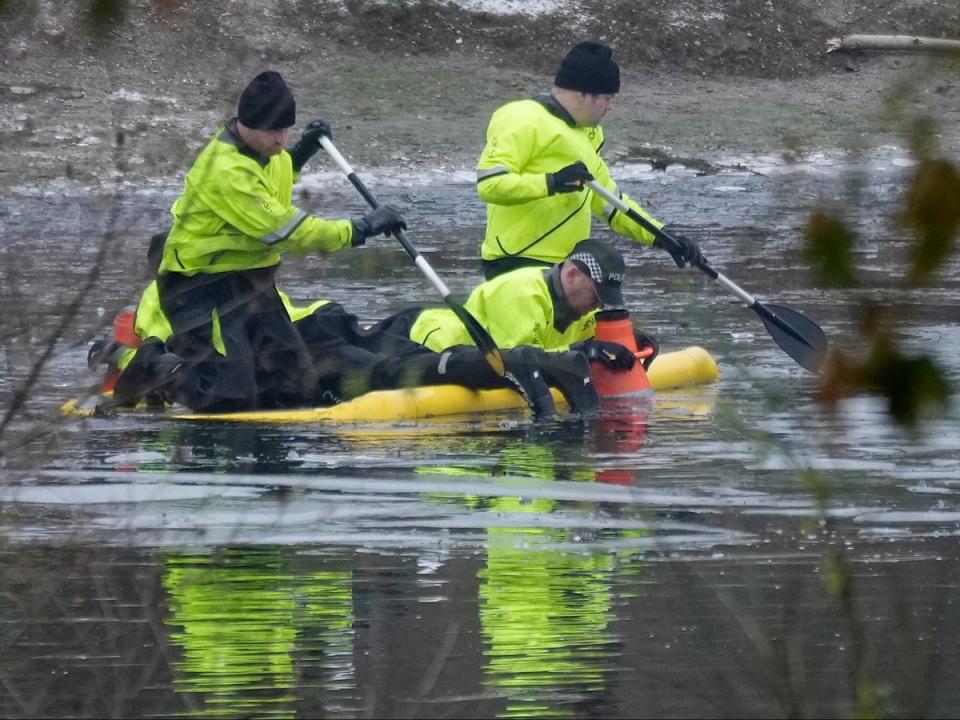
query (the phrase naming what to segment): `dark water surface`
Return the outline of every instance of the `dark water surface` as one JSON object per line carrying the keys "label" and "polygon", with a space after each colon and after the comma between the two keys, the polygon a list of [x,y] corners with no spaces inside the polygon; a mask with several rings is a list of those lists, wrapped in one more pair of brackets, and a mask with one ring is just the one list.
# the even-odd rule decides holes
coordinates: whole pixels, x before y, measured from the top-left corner
{"label": "dark water surface", "polygon": [[[2,346],[4,398],[27,377],[30,361],[85,281],[107,235],[107,263],[7,437],[17,442],[3,460],[0,556],[0,716],[433,717],[523,716],[608,717],[841,716],[876,705],[895,715],[954,717],[960,704],[954,669],[959,660],[960,416],[955,406],[912,436],[890,422],[880,399],[857,397],[830,415],[816,404],[817,383],[776,347],[755,315],[697,272],[679,272],[665,256],[621,242],[631,268],[625,293],[636,323],[658,335],[665,351],[696,344],[711,350],[722,371],[718,385],[672,392],[583,424],[571,419],[536,426],[523,413],[389,426],[227,426],[131,417],[54,421],[59,404],[96,380],[83,372],[87,343],[141,291],[146,237],[164,222],[175,185],[149,189],[26,188],[0,200],[5,316],[22,333]],[[868,300],[898,305],[907,318],[902,340],[908,352],[931,352],[955,384],[960,378],[960,270],[955,256],[931,289],[898,290],[909,240],[891,224],[910,167],[883,156],[858,164],[823,158],[800,167],[753,158],[750,169],[699,177],[694,172],[619,168],[624,188],[700,241],[712,264],[759,297],[804,311],[821,324],[835,345],[856,353],[858,310]],[[412,238],[451,287],[465,292],[481,278],[475,259],[484,220],[468,174],[382,173],[369,177],[381,198],[406,207]],[[435,297],[401,249],[382,239],[359,251],[285,261],[281,285],[299,299],[331,296],[368,320]],[[856,293],[816,288],[800,253],[805,217],[819,204],[837,205],[858,231],[857,261],[866,283]],[[323,171],[306,177],[307,203],[333,216],[362,209],[340,177]],[[829,592],[844,571],[851,577],[849,597]]]}

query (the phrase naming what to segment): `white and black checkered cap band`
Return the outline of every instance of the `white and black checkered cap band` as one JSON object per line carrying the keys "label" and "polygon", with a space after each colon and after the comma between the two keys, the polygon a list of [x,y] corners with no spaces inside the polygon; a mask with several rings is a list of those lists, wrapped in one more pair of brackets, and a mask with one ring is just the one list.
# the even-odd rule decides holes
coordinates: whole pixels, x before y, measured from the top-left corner
{"label": "white and black checkered cap band", "polygon": [[603,271],[599,264],[592,254],[583,252],[571,254],[568,259],[581,262],[588,270],[591,278],[594,282],[599,284],[603,282]]}

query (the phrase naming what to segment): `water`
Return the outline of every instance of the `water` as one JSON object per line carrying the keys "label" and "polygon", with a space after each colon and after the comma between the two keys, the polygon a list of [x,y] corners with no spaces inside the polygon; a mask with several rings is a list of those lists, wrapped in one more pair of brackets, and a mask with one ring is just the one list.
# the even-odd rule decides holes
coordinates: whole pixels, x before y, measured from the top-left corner
{"label": "water", "polygon": [[[6,437],[0,544],[0,714],[53,716],[394,717],[560,716],[597,717],[838,716],[854,712],[858,681],[891,713],[948,717],[960,704],[951,669],[958,659],[956,590],[960,576],[960,417],[955,406],[913,436],[889,421],[883,401],[865,396],[846,401],[831,415],[817,405],[817,383],[776,347],[755,315],[698,273],[677,271],[667,257],[621,242],[630,267],[625,294],[637,323],[658,336],[665,351],[696,344],[709,348],[722,369],[717,386],[662,393],[653,401],[582,424],[569,418],[539,426],[520,413],[385,426],[226,426],[134,417],[55,420],[59,404],[96,380],[83,372],[87,342],[140,293],[146,240],[163,222],[177,185],[160,182],[150,188],[24,187],[0,201],[7,321],[14,338],[3,345],[3,396],[26,379],[29,363],[87,278],[106,232],[113,238],[106,265]],[[658,174],[641,165],[620,167],[623,188],[698,239],[712,264],[758,297],[803,311],[821,324],[836,347],[858,352],[858,309],[867,301],[895,302],[908,320],[901,337],[907,352],[930,352],[955,384],[960,376],[960,274],[955,256],[931,289],[899,290],[909,239],[889,223],[911,167],[893,152],[857,160],[821,156],[800,167],[765,158],[731,158],[745,168],[702,177],[680,167]],[[386,169],[365,178],[382,198],[406,207],[411,238],[451,287],[465,292],[481,278],[475,258],[484,219],[467,171],[407,172]],[[380,239],[361,251],[285,261],[280,284],[298,298],[332,297],[371,321],[408,305],[437,299],[400,248]],[[856,293],[815,288],[799,252],[805,218],[821,202],[839,206],[860,235],[856,258],[867,282]],[[344,180],[329,170],[306,176],[307,204],[334,215],[362,209]],[[850,603],[828,591],[829,583],[846,567],[852,579]]]}

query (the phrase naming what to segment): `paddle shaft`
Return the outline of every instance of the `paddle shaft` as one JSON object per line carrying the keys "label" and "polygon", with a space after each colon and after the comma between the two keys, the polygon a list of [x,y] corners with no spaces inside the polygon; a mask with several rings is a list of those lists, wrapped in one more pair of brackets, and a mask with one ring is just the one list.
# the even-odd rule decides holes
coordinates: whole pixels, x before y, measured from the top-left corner
{"label": "paddle shaft", "polygon": [[[502,353],[489,333],[470,313],[467,309],[453,298],[449,289],[421,254],[406,238],[402,230],[398,228],[393,234],[421,271],[438,291],[447,305],[459,319],[489,365],[501,378],[507,375]],[[356,174],[352,167],[333,144],[331,139],[325,135],[320,137],[319,143],[343,171],[349,180],[372,208],[376,209],[379,205],[378,201]]]}
{"label": "paddle shaft", "polygon": [[[348,179],[372,208],[376,209],[380,204],[376,198],[355,173],[354,169],[333,144],[329,137],[324,135],[320,137],[319,143],[328,154],[344,172]],[[394,234],[397,239],[405,250],[411,257],[417,266],[446,301],[451,294],[448,287],[419,252],[407,239],[402,230],[398,229]]]}
{"label": "paddle shaft", "polygon": [[[696,266],[709,277],[725,287],[761,316],[797,340],[812,348],[813,344],[801,333],[789,323],[784,320],[731,280],[701,260]],[[650,232],[669,248],[679,250],[680,246],[678,242],[644,216],[637,212],[619,197],[593,179],[585,184],[612,205]]]}

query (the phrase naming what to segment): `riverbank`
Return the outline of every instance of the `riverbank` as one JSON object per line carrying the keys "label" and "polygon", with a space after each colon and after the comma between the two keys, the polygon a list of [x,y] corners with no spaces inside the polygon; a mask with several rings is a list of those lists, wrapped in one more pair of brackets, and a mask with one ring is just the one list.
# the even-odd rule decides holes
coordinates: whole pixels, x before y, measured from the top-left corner
{"label": "riverbank", "polygon": [[[525,18],[466,8],[470,3],[330,2],[295,12],[285,3],[234,2],[224,11],[218,3],[136,2],[105,25],[93,26],[81,0],[40,4],[32,14],[7,9],[0,91],[7,110],[0,121],[0,185],[10,187],[69,178],[87,184],[120,179],[135,182],[180,177],[219,120],[231,112],[240,89],[253,74],[266,67],[281,70],[299,95],[298,126],[319,115],[332,123],[337,143],[358,165],[471,169],[481,148],[488,116],[501,103],[548,89],[556,63],[579,37],[601,37],[599,21],[614,14],[624,21],[607,32],[623,67],[623,87],[615,108],[604,123],[609,139],[604,153],[612,161],[680,162],[709,169],[751,154],[796,159],[815,152],[908,145],[911,122],[932,116],[943,153],[960,152],[960,83],[951,60],[910,54],[824,53],[826,33],[874,29],[853,2],[817,3],[817,9],[774,10],[771,3],[745,2],[719,13],[693,4],[653,3],[640,10],[624,3],[587,3],[577,24],[565,2],[542,5],[548,12]],[[887,12],[894,30],[923,29],[953,17],[943,3],[931,2],[914,22]]]}

